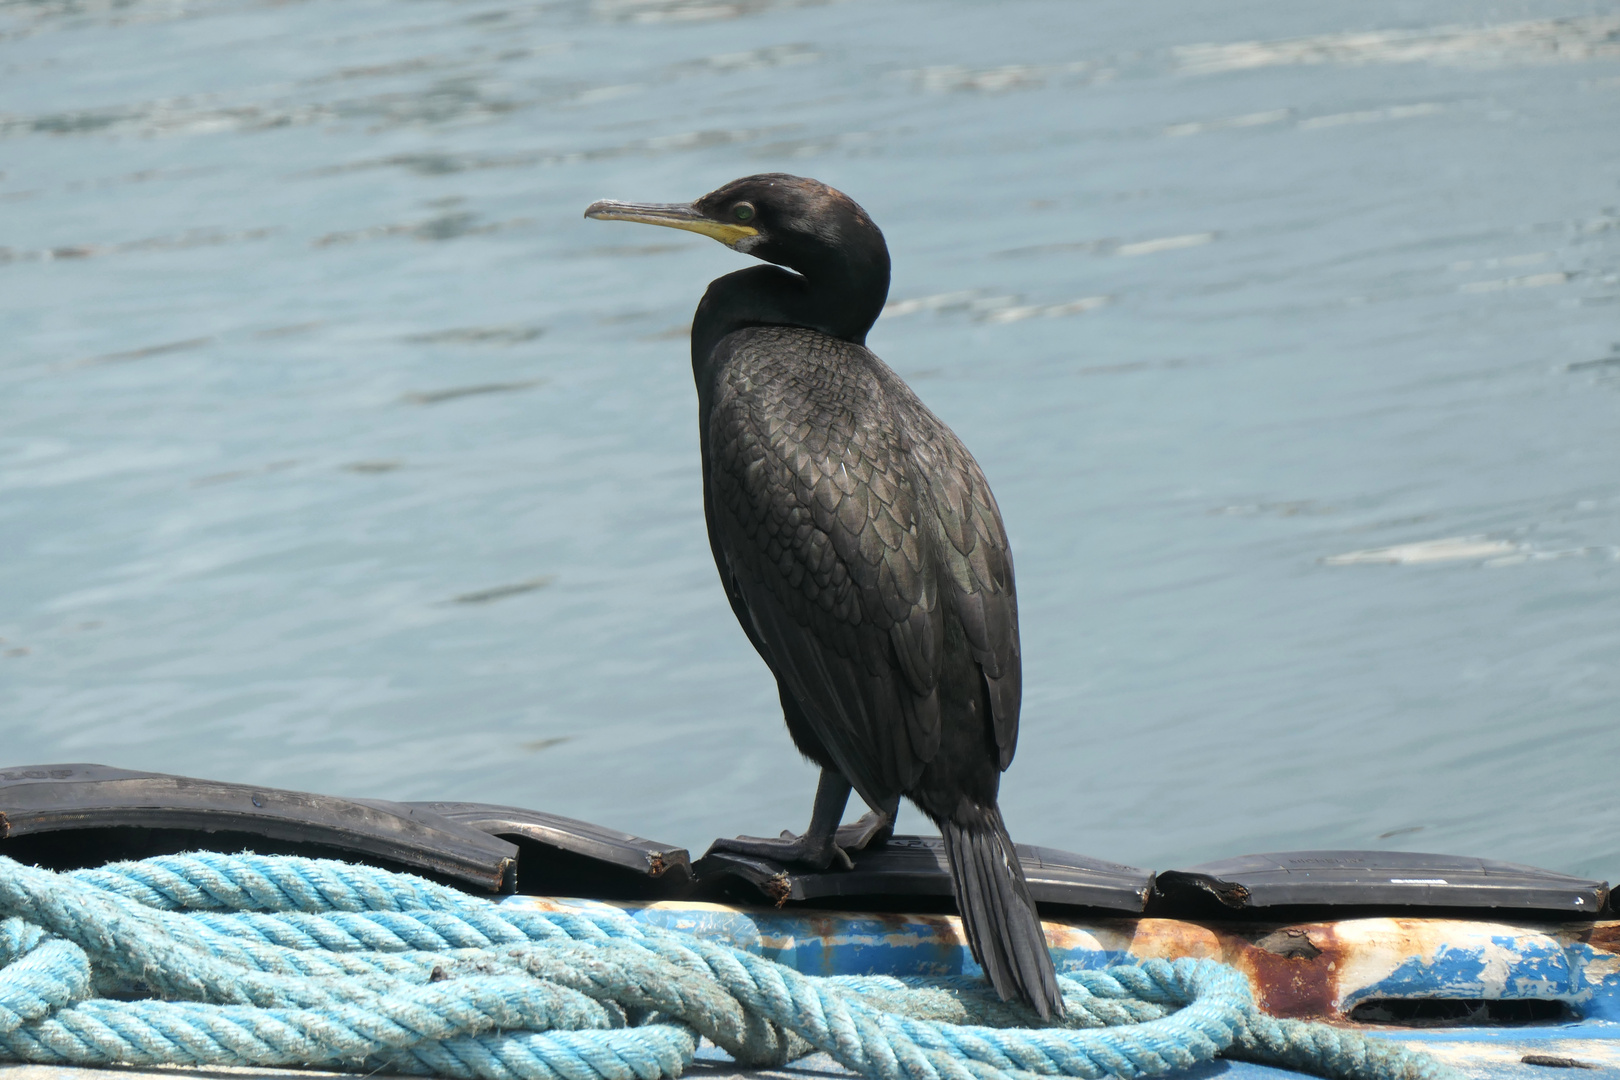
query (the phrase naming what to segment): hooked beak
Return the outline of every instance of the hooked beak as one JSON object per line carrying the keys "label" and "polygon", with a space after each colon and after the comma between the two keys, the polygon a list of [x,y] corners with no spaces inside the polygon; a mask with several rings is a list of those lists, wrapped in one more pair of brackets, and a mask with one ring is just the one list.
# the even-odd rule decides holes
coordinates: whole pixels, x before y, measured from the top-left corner
{"label": "hooked beak", "polygon": [[632,203],[601,199],[585,209],[584,217],[602,220],[622,220],[669,227],[695,232],[713,238],[729,247],[735,247],[740,241],[758,235],[758,230],[751,226],[709,218],[696,209],[693,204]]}

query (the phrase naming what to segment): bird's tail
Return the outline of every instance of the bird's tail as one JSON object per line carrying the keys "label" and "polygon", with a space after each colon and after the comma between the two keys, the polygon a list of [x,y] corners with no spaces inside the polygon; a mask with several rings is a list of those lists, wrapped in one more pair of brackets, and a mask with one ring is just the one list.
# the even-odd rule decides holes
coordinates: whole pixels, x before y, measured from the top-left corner
{"label": "bird's tail", "polygon": [[1043,1018],[1063,1015],[1063,1006],[1049,949],[1016,852],[997,808],[993,806],[972,814],[973,820],[963,824],[949,819],[939,821],[952,874],[953,890],[971,950],[1003,1000],[1017,998],[1032,1006]]}

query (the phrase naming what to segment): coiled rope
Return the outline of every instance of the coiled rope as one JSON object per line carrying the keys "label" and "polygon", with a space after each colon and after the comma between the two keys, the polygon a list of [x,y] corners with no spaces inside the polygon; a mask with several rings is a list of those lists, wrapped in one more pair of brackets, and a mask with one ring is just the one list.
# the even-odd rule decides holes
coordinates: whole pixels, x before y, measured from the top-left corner
{"label": "coiled rope", "polygon": [[1000,1003],[977,981],[809,976],[736,948],[610,914],[559,913],[504,907],[414,877],[341,862],[287,857],[198,853],[57,874],[0,857],[0,1059],[73,1065],[295,1065],[439,1075],[470,1080],[653,1080],[680,1075],[705,1037],[745,1066],[777,1065],[818,1050],[869,1080],[1032,1080],[1037,1076],[1133,1078],[1170,1072],[1225,1054],[1343,1080],[1458,1080],[1435,1059],[1349,1031],[1267,1017],[1256,1010],[1247,985],[1235,969],[1207,960],[1157,961],[1059,976],[1068,1016],[1061,1026],[1037,1027],[1033,1012]]}

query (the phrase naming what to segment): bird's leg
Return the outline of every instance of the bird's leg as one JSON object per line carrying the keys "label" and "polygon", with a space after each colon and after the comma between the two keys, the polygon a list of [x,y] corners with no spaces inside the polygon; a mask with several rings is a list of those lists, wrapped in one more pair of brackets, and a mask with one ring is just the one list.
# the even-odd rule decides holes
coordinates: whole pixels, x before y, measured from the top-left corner
{"label": "bird's leg", "polygon": [[836,861],[843,869],[853,869],[853,863],[835,839],[851,790],[850,782],[835,770],[823,768],[819,781],[810,824],[804,834],[796,836],[785,831],[780,839],[749,837],[716,840],[709,848],[710,852],[729,852],[766,858],[776,862],[801,864],[817,869],[825,869]]}
{"label": "bird's leg", "polygon": [[872,847],[881,847],[893,834],[900,796],[895,794],[881,808],[869,811],[853,824],[840,826],[836,831],[835,838],[838,847],[846,851],[860,851]]}

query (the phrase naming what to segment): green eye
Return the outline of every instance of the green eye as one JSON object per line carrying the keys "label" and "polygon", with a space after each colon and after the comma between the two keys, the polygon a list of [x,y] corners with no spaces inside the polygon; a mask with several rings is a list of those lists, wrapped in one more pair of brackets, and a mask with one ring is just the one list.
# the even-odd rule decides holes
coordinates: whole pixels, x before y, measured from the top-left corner
{"label": "green eye", "polygon": [[733,212],[736,220],[744,222],[751,220],[755,215],[755,208],[749,203],[743,202],[736,205]]}

